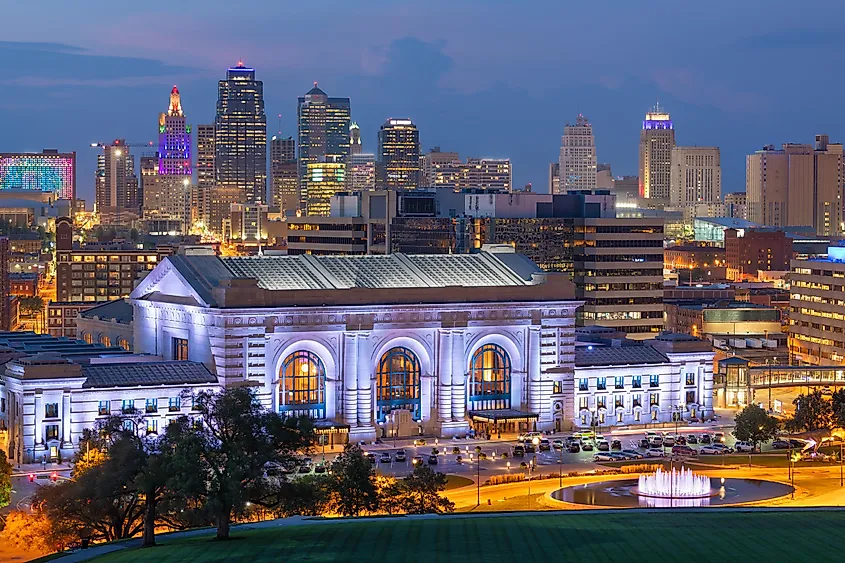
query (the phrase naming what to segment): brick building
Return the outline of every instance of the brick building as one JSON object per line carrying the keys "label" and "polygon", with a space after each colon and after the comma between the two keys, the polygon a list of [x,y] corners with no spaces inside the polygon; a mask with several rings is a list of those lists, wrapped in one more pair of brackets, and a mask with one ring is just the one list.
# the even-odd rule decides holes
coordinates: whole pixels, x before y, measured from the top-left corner
{"label": "brick building", "polygon": [[725,251],[726,273],[728,279],[738,281],[756,277],[758,271],[789,271],[792,255],[792,239],[783,231],[765,228],[754,228],[752,229],[726,229],[724,233],[725,239]]}

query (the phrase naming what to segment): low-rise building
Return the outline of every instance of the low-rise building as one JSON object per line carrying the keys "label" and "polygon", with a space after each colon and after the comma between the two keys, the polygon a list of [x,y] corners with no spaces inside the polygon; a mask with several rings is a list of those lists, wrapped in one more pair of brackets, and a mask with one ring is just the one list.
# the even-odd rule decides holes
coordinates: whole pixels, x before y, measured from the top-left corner
{"label": "low-rise building", "polygon": [[76,322],[76,338],[87,343],[99,343],[107,347],[116,345],[125,350],[133,351],[133,332],[132,323],[133,313],[131,304],[126,299],[117,299],[88,308],[80,312]]}
{"label": "low-rise building", "polygon": [[802,363],[816,364],[845,363],[845,247],[830,247],[828,251],[828,257],[809,260],[792,260],[791,265],[789,347],[794,359]]}
{"label": "low-rise building", "polygon": [[782,312],[774,307],[739,301],[675,301],[664,303],[667,330],[698,337],[709,336],[737,336],[741,337],[752,336],[766,337],[770,334],[780,333],[782,329]]}
{"label": "low-rise building", "polygon": [[85,302],[81,301],[65,302],[52,301],[47,304],[47,334],[53,337],[75,339],[77,334],[76,325],[79,313],[95,305],[95,302]]}

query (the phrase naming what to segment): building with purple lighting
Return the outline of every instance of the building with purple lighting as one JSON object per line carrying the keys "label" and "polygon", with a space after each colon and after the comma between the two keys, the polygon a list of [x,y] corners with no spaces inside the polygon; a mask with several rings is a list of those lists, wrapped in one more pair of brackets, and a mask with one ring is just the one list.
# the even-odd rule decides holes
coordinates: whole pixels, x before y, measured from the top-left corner
{"label": "building with purple lighting", "polygon": [[673,124],[669,113],[662,111],[658,104],[650,111],[646,115],[643,121],[639,147],[639,196],[651,199],[669,199],[671,188],[671,173],[672,151],[675,146],[675,136]]}
{"label": "building with purple lighting", "polygon": [[54,149],[46,149],[39,153],[0,153],[0,190],[31,190],[53,194],[56,199],[74,199],[76,194],[76,152],[60,153]]}

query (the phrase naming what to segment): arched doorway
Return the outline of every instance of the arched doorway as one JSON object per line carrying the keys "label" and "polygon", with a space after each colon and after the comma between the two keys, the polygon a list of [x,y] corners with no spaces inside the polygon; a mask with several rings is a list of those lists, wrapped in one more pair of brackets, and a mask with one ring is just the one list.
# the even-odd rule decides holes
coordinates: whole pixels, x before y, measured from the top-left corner
{"label": "arched doorway", "polygon": [[324,364],[317,355],[309,351],[301,350],[289,354],[285,359],[281,367],[279,387],[279,412],[293,416],[307,416],[313,419],[324,419],[326,415],[325,384],[326,377]]}
{"label": "arched doorway", "polygon": [[379,422],[384,422],[387,414],[394,410],[406,410],[410,412],[413,419],[417,421],[421,420],[421,366],[417,355],[410,349],[403,347],[395,347],[386,351],[380,358],[376,374],[377,385],[376,410],[376,417]]}
{"label": "arched doorway", "polygon": [[495,344],[486,344],[476,350],[472,358],[469,396],[470,410],[508,409],[511,405],[511,360],[504,348]]}

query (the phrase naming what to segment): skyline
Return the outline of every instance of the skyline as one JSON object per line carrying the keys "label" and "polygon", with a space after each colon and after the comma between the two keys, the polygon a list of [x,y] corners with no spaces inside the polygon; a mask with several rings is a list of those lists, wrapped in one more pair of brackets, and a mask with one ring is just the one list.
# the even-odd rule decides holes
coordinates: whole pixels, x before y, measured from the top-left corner
{"label": "skyline", "polygon": [[[329,95],[352,98],[352,119],[360,125],[365,152],[375,152],[378,127],[389,117],[410,117],[419,127],[423,152],[437,145],[465,156],[512,158],[516,188],[532,181],[535,191],[546,191],[547,165],[557,159],[563,127],[582,112],[594,126],[598,161],[611,163],[614,175],[637,174],[637,139],[643,115],[657,100],[673,114],[678,144],[721,147],[724,194],[745,189],[745,156],[767,144],[811,142],[815,133],[829,133],[832,142],[841,142],[845,119],[837,112],[835,97],[824,93],[838,91],[842,80],[828,70],[841,64],[845,33],[817,23],[819,12],[832,22],[845,13],[845,7],[831,2],[816,2],[817,9],[794,14],[787,2],[750,2],[730,7],[731,18],[723,18],[726,1],[698,8],[657,1],[646,11],[619,3],[614,10],[543,4],[543,19],[494,1],[478,13],[476,1],[449,7],[450,17],[433,21],[445,4],[434,2],[416,11],[409,2],[374,2],[358,9],[338,3],[329,6],[338,17],[319,28],[332,40],[309,44],[317,17],[302,6],[246,2],[264,16],[243,30],[226,28],[228,3],[187,0],[168,10],[169,19],[144,6],[82,13],[58,2],[47,2],[47,11],[16,5],[5,10],[9,19],[39,18],[39,29],[10,28],[0,46],[5,68],[0,104],[7,123],[0,135],[0,152],[37,152],[46,147],[78,152],[78,190],[81,198],[92,199],[96,152],[87,145],[122,138],[139,143],[156,139],[150,119],[160,112],[161,97],[176,83],[193,126],[212,122],[217,83],[228,67],[243,59],[265,84],[269,136],[277,132],[278,114],[282,114],[282,135],[296,136],[296,101],[317,81]],[[552,33],[557,21],[594,21],[592,26],[572,26],[562,38]],[[653,13],[661,13],[660,27],[654,27]],[[528,108],[542,108],[543,114],[527,113]],[[571,45],[590,45],[573,52]]]}

